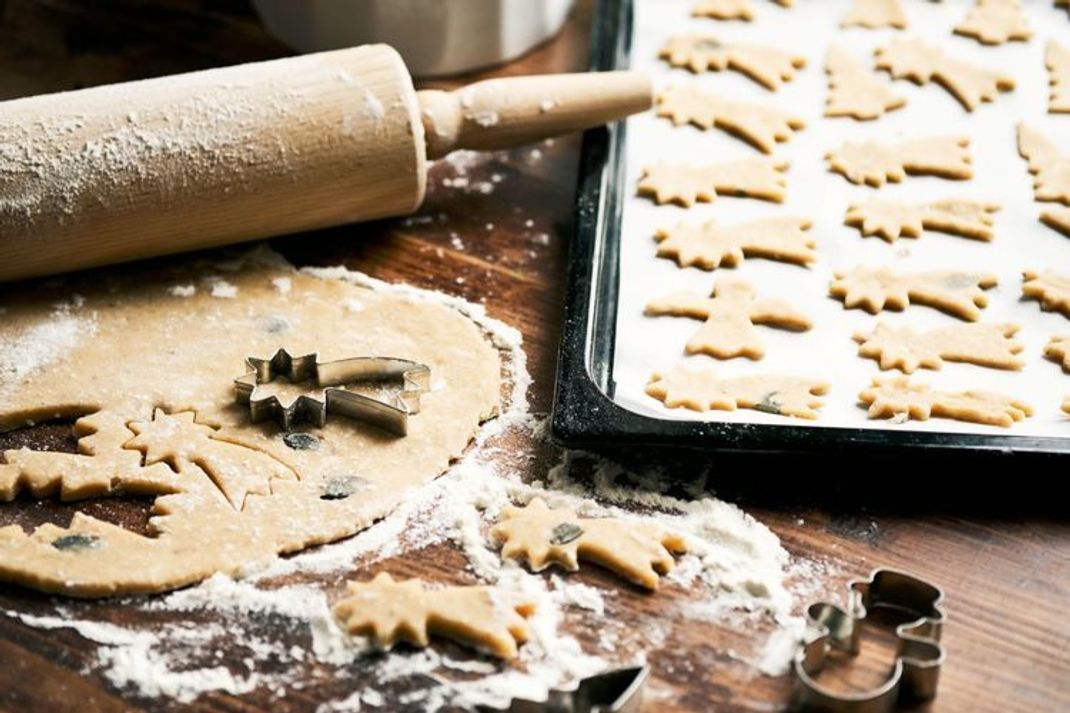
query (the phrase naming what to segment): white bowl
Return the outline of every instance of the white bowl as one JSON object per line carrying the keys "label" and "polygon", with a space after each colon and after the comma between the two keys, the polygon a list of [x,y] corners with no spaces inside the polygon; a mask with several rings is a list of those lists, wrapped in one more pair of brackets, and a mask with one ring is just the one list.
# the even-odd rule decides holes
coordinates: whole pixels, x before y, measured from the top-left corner
{"label": "white bowl", "polygon": [[505,62],[520,55],[555,34],[562,26],[575,0],[252,0],[268,31],[299,52],[311,52],[381,42],[389,44],[399,51],[413,75],[425,77],[454,74]]}

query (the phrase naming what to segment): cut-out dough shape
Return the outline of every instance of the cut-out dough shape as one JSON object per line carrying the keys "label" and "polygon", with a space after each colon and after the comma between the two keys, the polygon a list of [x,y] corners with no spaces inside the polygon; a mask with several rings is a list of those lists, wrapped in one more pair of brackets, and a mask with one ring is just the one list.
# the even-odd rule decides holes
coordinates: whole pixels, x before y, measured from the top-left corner
{"label": "cut-out dough shape", "polygon": [[1049,113],[1070,113],[1070,50],[1051,39],[1046,46],[1045,61],[1049,74],[1050,93],[1049,102]]}
{"label": "cut-out dough shape", "polygon": [[1026,271],[1022,274],[1024,279],[1022,289],[1023,296],[1039,301],[1042,309],[1046,311],[1056,311],[1070,318],[1070,275],[1062,274],[1049,269],[1042,272]]}
{"label": "cut-out dough shape", "polygon": [[1023,362],[1015,356],[1025,347],[1012,339],[1021,327],[1013,324],[985,324],[979,323],[942,327],[919,333],[908,327],[898,328],[879,322],[871,333],[855,333],[854,338],[859,344],[859,356],[877,360],[882,370],[898,369],[909,374],[920,368],[939,370],[945,361],[962,362],[991,368],[1017,370],[1023,366]]}
{"label": "cut-out dough shape", "polygon": [[659,230],[655,236],[658,243],[657,256],[676,260],[679,267],[695,266],[709,271],[722,266],[731,267],[738,266],[747,257],[758,257],[806,266],[816,259],[815,242],[808,233],[812,223],[808,218],[781,216],[756,220],[723,227],[713,220],[699,226],[680,224],[673,228]]}
{"label": "cut-out dough shape", "polygon": [[1067,396],[1063,401],[1061,408],[1066,414],[1070,414],[1070,396]]}
{"label": "cut-out dough shape", "polygon": [[973,38],[982,44],[991,45],[1002,44],[1010,40],[1026,41],[1032,37],[1032,32],[1028,25],[1019,0],[976,0],[975,8],[970,9],[962,21],[954,28],[954,32],[959,35]]}
{"label": "cut-out dough shape", "polygon": [[401,640],[420,647],[429,646],[431,634],[444,636],[504,659],[514,659],[518,654],[518,645],[528,640],[530,633],[526,619],[535,612],[533,602],[517,599],[488,586],[456,586],[428,589],[417,579],[396,581],[385,571],[369,582],[347,582],[347,595],[334,606],[333,611],[349,634],[370,637],[378,648],[389,648]]}
{"label": "cut-out dough shape", "polygon": [[1070,373],[1070,335],[1059,335],[1051,338],[1044,351],[1045,356],[1054,361],[1060,363],[1065,372]]}
{"label": "cut-out dough shape", "polygon": [[1025,123],[1020,123],[1018,129],[1018,147],[1020,155],[1028,162],[1028,169],[1034,176],[1034,196],[1037,201],[1049,202],[1060,202],[1070,207],[1070,156],[1064,153],[1048,138]]}
{"label": "cut-out dough shape", "polygon": [[[706,17],[719,20],[732,20],[736,19],[750,21],[754,16],[754,10],[751,0],[696,0],[691,14],[696,17]],[[783,7],[793,6],[794,0],[775,0],[776,3]]]}
{"label": "cut-out dough shape", "polygon": [[931,417],[940,417],[988,425],[1007,427],[1033,414],[1033,408],[1022,401],[997,393],[975,390],[960,392],[934,391],[927,384],[911,383],[908,377],[903,376],[885,380],[874,378],[871,387],[862,391],[859,396],[860,401],[868,408],[868,415],[871,419],[904,417],[916,420],[927,420]]}
{"label": "cut-out dough shape", "polygon": [[906,100],[843,48],[835,45],[829,48],[826,61],[826,71],[828,78],[828,94],[824,116],[829,117],[849,117],[859,120],[875,120],[886,112],[900,108],[906,104]]}
{"label": "cut-out dough shape", "polygon": [[871,29],[887,27],[902,29],[907,28],[907,18],[901,4],[901,0],[853,0],[853,4],[841,20],[840,27],[863,27]]}
{"label": "cut-out dough shape", "polygon": [[826,154],[830,170],[841,174],[852,183],[880,187],[887,182],[899,183],[908,175],[931,175],[943,178],[961,180],[973,177],[968,138],[947,136],[909,140],[893,144],[886,144],[874,141],[848,142]]}
{"label": "cut-out dough shape", "polygon": [[766,350],[755,325],[765,325],[795,331],[810,330],[811,323],[808,317],[792,307],[787,301],[779,299],[758,300],[752,287],[738,278],[724,278],[718,282],[709,298],[690,292],[677,292],[649,302],[645,309],[647,316],[677,316],[706,320],[686,344],[686,353],[691,354],[703,353],[720,359],[728,359],[742,356],[752,359],[761,359]]}
{"label": "cut-out dough shape", "polygon": [[934,81],[951,93],[968,111],[973,111],[981,102],[991,102],[1002,92],[1013,90],[1016,84],[1011,77],[946,56],[941,48],[917,39],[898,39],[877,50],[877,68],[888,71],[895,79],[908,79],[919,85]]}
{"label": "cut-out dough shape", "polygon": [[678,367],[666,374],[654,374],[645,389],[647,394],[662,401],[669,408],[683,407],[700,412],[715,410],[733,411],[739,408],[756,410],[767,413],[815,420],[824,402],[820,397],[829,391],[829,384],[819,380],[780,376],[750,376],[731,378],[721,378],[711,369],[692,370]]}
{"label": "cut-out dough shape", "polygon": [[1055,230],[1060,232],[1070,238],[1070,207],[1060,205],[1050,207],[1041,212],[1040,217],[1041,222]]}
{"label": "cut-out dough shape", "polygon": [[726,100],[714,93],[690,85],[670,87],[658,95],[656,112],[658,116],[668,118],[677,126],[689,123],[704,130],[716,127],[746,141],[765,153],[772,153],[777,142],[784,142],[792,137],[795,130],[804,128],[805,123],[802,119],[776,108],[759,104]]}
{"label": "cut-out dough shape", "polygon": [[671,66],[684,67],[694,72],[734,70],[739,72],[771,90],[776,90],[782,83],[793,79],[798,69],[805,67],[807,61],[804,57],[773,47],[743,43],[725,43],[713,36],[696,34],[673,36],[659,52],[659,57],[668,61]]}
{"label": "cut-out dough shape", "polygon": [[697,201],[713,202],[718,195],[725,195],[761,199],[779,203],[785,199],[787,182],[784,172],[788,166],[787,162],[759,157],[702,166],[661,162],[644,168],[642,176],[638,184],[638,194],[652,196],[657,204],[676,203],[688,208]]}
{"label": "cut-out dough shape", "polygon": [[861,308],[874,315],[885,309],[900,311],[912,304],[924,304],[969,321],[976,321],[981,315],[980,309],[987,305],[987,297],[983,290],[993,287],[998,283],[995,275],[943,270],[938,270],[913,273],[900,273],[887,268],[857,267],[848,271],[837,271],[830,287],[830,295],[843,301],[846,308]]}
{"label": "cut-out dough shape", "polygon": [[[271,265],[248,263],[225,275],[237,293],[233,299],[215,298],[203,287],[190,297],[172,297],[163,285],[205,284],[192,265],[70,278],[63,284],[28,285],[5,298],[6,315],[0,321],[0,344],[18,344],[59,328],[65,336],[46,364],[0,378],[0,432],[57,418],[75,418],[78,453],[7,450],[0,465],[0,500],[11,500],[21,491],[37,498],[57,495],[67,501],[123,494],[154,496],[148,537],[78,512],[67,527],[46,524],[26,533],[18,524],[0,528],[0,579],[55,593],[88,597],[168,590],[220,573],[236,573],[269,561],[278,555],[350,536],[390,513],[410,490],[430,482],[464,451],[482,420],[494,414],[499,400],[501,367],[498,352],[475,323],[450,308],[427,301],[417,301]],[[445,386],[427,395],[405,438],[385,438],[379,429],[343,419],[311,432],[283,432],[273,423],[252,424],[248,412],[234,404],[233,378],[249,353],[270,353],[281,346],[303,353],[319,350],[327,360],[357,354],[398,354],[428,365]],[[75,292],[85,301],[57,317],[55,305]],[[291,288],[285,295],[271,281],[286,279]],[[364,306],[358,314],[345,308],[353,300]]]}
{"label": "cut-out dough shape", "polygon": [[845,220],[846,225],[858,228],[863,236],[878,236],[890,243],[901,237],[919,238],[924,230],[932,230],[986,242],[993,239],[994,213],[1000,209],[996,204],[962,200],[948,200],[918,205],[890,202],[877,199],[870,200],[849,206]]}
{"label": "cut-out dough shape", "polygon": [[507,559],[526,562],[529,568],[537,572],[555,563],[569,571],[578,571],[578,560],[593,562],[609,569],[635,584],[651,590],[658,588],[659,576],[668,573],[674,565],[673,554],[687,552],[687,543],[683,537],[654,523],[633,522],[612,518],[579,518],[574,510],[566,508],[549,508],[541,498],[534,498],[526,507],[504,507],[500,520],[490,531],[491,540],[501,545],[502,556]]}

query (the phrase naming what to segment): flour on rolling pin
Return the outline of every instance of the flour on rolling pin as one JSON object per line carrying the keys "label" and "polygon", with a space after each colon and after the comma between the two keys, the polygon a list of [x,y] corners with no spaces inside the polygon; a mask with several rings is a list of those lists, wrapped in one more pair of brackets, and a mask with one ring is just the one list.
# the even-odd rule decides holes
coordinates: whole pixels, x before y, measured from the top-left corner
{"label": "flour on rolling pin", "polygon": [[651,88],[644,76],[626,72],[498,79],[481,82],[454,92],[416,91],[400,56],[386,45],[374,45],[0,103],[0,281],[28,277],[414,212],[423,201],[428,161],[458,148],[481,149],[503,148],[601,124],[650,107]]}

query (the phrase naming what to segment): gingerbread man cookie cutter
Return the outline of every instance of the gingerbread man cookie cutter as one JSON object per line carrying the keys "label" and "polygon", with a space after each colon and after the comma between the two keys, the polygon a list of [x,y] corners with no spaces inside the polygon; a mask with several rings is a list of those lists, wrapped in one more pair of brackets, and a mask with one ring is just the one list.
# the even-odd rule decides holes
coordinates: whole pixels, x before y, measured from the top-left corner
{"label": "gingerbread man cookie cutter", "polygon": [[[375,425],[400,436],[407,435],[408,417],[420,411],[420,395],[430,390],[430,369],[425,365],[409,360],[390,357],[358,357],[326,362],[319,361],[317,352],[293,358],[285,349],[280,349],[269,359],[247,358],[246,363],[250,371],[235,381],[236,401],[249,406],[252,422],[273,419],[287,431],[296,423],[307,422],[323,428],[330,412]],[[322,389],[322,397],[301,393],[286,402],[274,393],[258,394],[262,387],[281,378],[293,384],[308,382],[316,389]],[[378,398],[348,390],[343,385],[359,382],[380,382],[399,378],[403,381],[402,389],[385,398]]]}
{"label": "gingerbread man cookie cutter", "polygon": [[[945,617],[941,605],[944,596],[941,589],[910,574],[888,569],[876,569],[866,580],[854,580],[849,583],[848,609],[826,602],[812,604],[807,611],[807,636],[793,663],[796,681],[791,710],[809,713],[890,713],[903,705],[932,699],[936,696],[940,670],[947,654],[939,642]],[[868,613],[880,609],[888,610],[911,618],[895,628],[898,644],[897,657],[888,678],[883,684],[871,690],[858,692],[834,692],[819,683],[815,678],[824,667],[831,649],[842,651],[854,656],[860,651],[860,634]]]}

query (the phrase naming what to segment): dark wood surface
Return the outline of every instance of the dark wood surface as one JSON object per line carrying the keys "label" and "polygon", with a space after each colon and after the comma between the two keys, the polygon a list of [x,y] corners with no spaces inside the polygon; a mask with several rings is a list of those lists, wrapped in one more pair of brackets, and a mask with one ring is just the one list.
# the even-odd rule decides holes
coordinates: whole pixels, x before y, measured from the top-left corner
{"label": "dark wood surface", "polygon": [[[1070,711],[1070,532],[1064,498],[1054,496],[1067,472],[1066,463],[989,460],[838,463],[834,453],[823,459],[706,458],[648,453],[642,458],[691,478],[703,477],[720,496],[733,498],[774,530],[792,554],[828,565],[825,593],[839,597],[844,581],[880,565],[908,569],[945,587],[950,617],[944,639],[949,653],[938,700],[925,711]],[[471,181],[498,181],[492,194],[444,188],[441,181],[456,172],[449,164],[434,168],[422,220],[388,221],[275,240],[272,245],[298,264],[344,264],[377,277],[440,290],[486,304],[491,315],[521,329],[535,382],[530,395],[535,409],[546,413],[551,402],[578,147],[575,137],[536,147],[495,154],[470,169]],[[109,2],[0,0],[0,99],[284,55],[286,49],[264,33],[245,1],[115,0]],[[734,665],[727,650],[742,645],[740,634],[713,623],[671,618],[668,614],[687,593],[668,587],[654,597],[624,587],[596,569],[575,576],[600,587],[617,589],[606,616],[636,624],[631,644],[646,649],[654,671],[648,711],[765,711],[782,709],[790,688],[790,679],[759,676]],[[70,630],[40,631],[0,616],[0,710],[41,712],[188,709],[211,711],[313,711],[321,701],[340,699],[362,684],[358,665],[344,681],[292,693],[281,701],[262,689],[239,698],[212,692],[188,707],[128,698],[97,675],[83,673],[95,647]],[[584,66],[592,3],[583,1],[561,36],[513,64],[482,76],[576,70]],[[439,545],[382,563],[389,572],[465,582],[463,555],[451,546]],[[889,639],[874,634],[859,661],[837,663],[830,678],[845,690],[875,683],[893,655]],[[0,506],[0,524],[66,523],[76,505],[22,501]],[[74,444],[65,425],[55,425],[0,435],[0,449],[22,446],[71,450]],[[133,499],[76,506],[135,530],[144,527],[148,504]],[[559,455],[548,447],[519,442],[528,476],[540,478]],[[0,609],[14,606],[48,612],[54,601],[0,584]],[[581,617],[567,624],[583,642],[597,636],[597,620]],[[131,620],[122,607],[102,603],[97,614],[119,622]],[[644,631],[654,623],[670,626],[665,640],[646,639]],[[394,694],[425,683],[401,682]],[[451,232],[462,238],[464,249],[453,246]],[[382,710],[401,710],[390,702]]]}

